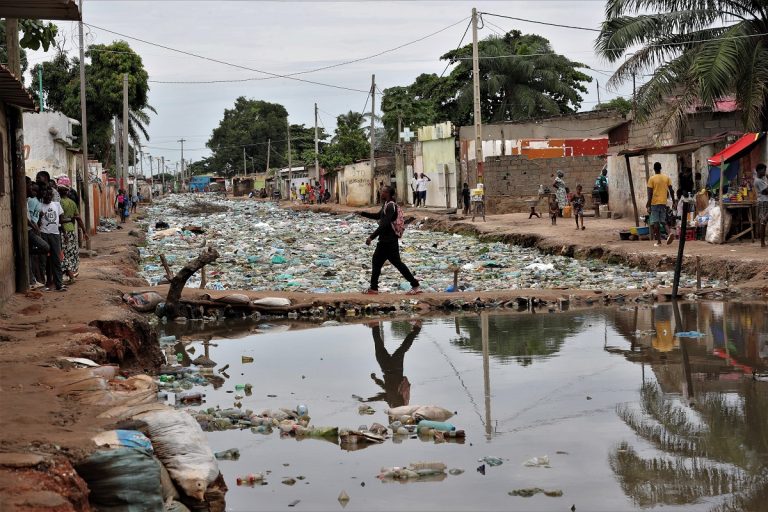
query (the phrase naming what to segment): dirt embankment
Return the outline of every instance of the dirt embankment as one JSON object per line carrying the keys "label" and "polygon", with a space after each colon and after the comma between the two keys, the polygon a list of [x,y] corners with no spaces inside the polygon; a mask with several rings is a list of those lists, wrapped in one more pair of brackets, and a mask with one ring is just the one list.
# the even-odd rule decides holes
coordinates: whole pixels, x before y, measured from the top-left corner
{"label": "dirt embankment", "polygon": [[104,406],[85,403],[59,383],[66,382],[71,366],[57,358],[64,356],[86,357],[101,363],[119,364],[124,372],[132,373],[152,370],[162,361],[162,354],[145,318],[132,312],[123,305],[120,296],[122,286],[145,286],[144,280],[136,278],[137,255],[136,244],[140,238],[127,234],[134,226],[128,223],[125,228],[111,233],[101,233],[93,239],[94,257],[81,259],[80,277],[63,293],[36,291],[16,295],[0,306],[0,430],[3,434],[0,444],[0,502],[3,510],[88,510],[87,487],[71,466],[94,448],[90,438],[105,426],[94,419]]}

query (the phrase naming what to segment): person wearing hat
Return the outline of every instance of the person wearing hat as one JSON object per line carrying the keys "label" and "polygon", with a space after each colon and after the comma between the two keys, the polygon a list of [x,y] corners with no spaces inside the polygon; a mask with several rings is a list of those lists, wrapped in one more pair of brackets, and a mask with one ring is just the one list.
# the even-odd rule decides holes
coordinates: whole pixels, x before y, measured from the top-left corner
{"label": "person wearing hat", "polygon": [[567,194],[569,191],[565,182],[563,179],[564,178],[564,174],[562,170],[558,170],[557,175],[553,183],[553,187],[555,190],[556,200],[558,204],[559,212],[559,216],[562,218],[563,208],[568,205],[568,199]]}
{"label": "person wearing hat", "polygon": [[67,275],[71,283],[78,276],[79,272],[79,248],[77,227],[79,226],[83,233],[86,240],[88,239],[88,235],[79,213],[78,205],[70,198],[69,193],[70,189],[66,186],[61,184],[63,180],[60,179],[56,181],[60,182],[59,193],[61,198],[60,202],[63,212],[60,219],[61,227],[61,243],[64,256],[62,263],[62,269]]}

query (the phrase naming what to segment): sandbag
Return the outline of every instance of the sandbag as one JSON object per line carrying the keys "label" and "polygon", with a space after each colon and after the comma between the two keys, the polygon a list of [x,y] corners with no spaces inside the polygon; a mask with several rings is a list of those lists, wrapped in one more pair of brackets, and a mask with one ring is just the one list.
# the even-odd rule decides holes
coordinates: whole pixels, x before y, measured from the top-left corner
{"label": "sandbag", "polygon": [[730,230],[732,216],[726,212],[723,212],[722,206],[715,206],[710,209],[710,217],[705,236],[705,240],[710,243],[715,243],[719,244],[724,238],[721,229],[721,215],[725,215],[724,230],[725,228],[725,236]]}
{"label": "sandbag", "polygon": [[201,501],[208,487],[219,475],[219,469],[213,453],[198,422],[187,412],[169,409],[141,414],[134,417],[147,423],[150,438],[156,454],[178,487],[187,495]]}
{"label": "sandbag", "polygon": [[256,305],[269,306],[290,306],[291,304],[290,300],[286,298],[274,297],[265,297],[267,298],[257,299],[252,301],[252,304]]}
{"label": "sandbag", "polygon": [[218,298],[212,300],[223,304],[246,305],[250,303],[250,299],[247,295],[243,294],[231,294]]}
{"label": "sandbag", "polygon": [[412,415],[417,419],[424,419],[434,421],[443,422],[450,418],[454,415],[453,412],[438,406],[431,405],[429,406],[423,406],[418,408]]}
{"label": "sandbag", "polygon": [[415,411],[421,407],[420,405],[407,405],[403,406],[393,408],[385,410],[385,411],[390,417],[411,416]]}
{"label": "sandbag", "polygon": [[112,430],[98,433],[92,439],[97,446],[105,446],[113,448],[123,447],[127,448],[131,448],[151,454],[153,453],[153,448],[150,440],[141,432],[133,430]]}
{"label": "sandbag", "polygon": [[77,473],[88,485],[90,502],[98,511],[123,512],[163,511],[164,505],[160,481],[160,466],[152,456],[143,451],[125,447],[114,449],[96,451],[83,461],[75,466]]}
{"label": "sandbag", "polygon": [[140,312],[150,312],[155,310],[156,306],[164,300],[163,297],[156,292],[152,291],[146,291],[144,292],[131,292],[123,295],[123,300],[137,311]]}
{"label": "sandbag", "polygon": [[159,402],[158,403],[155,397],[155,401],[146,403],[131,405],[121,405],[110,408],[97,416],[99,418],[110,418],[116,421],[121,421],[133,418],[138,415],[153,411],[166,410],[171,410],[168,406]]}

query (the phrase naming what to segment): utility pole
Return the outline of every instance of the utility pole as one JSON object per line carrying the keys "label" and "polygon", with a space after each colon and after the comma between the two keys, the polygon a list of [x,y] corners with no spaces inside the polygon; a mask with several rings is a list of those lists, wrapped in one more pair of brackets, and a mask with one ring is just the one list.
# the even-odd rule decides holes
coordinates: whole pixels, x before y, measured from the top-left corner
{"label": "utility pole", "polygon": [[477,183],[483,183],[483,169],[484,165],[482,145],[482,129],[481,118],[480,95],[479,59],[478,42],[478,14],[475,7],[472,10],[472,25],[473,51],[472,55],[473,61],[473,86],[474,108],[475,146],[475,153],[477,173]]}
{"label": "utility pole", "polygon": [[319,180],[320,176],[319,171],[319,162],[318,155],[319,151],[318,128],[318,111],[317,102],[314,105],[314,133],[315,155],[315,159],[314,163],[315,167],[315,180]]}
{"label": "utility pole", "polygon": [[166,168],[164,158],[164,156],[161,157],[162,165],[162,176],[161,174],[162,180],[161,179],[162,183],[163,190],[162,195],[164,195],[166,190],[165,187],[165,180]]}
{"label": "utility pole", "polygon": [[40,111],[43,112],[45,111],[45,104],[43,94],[43,73],[42,66],[38,66],[38,74],[39,96],[39,101]]}
{"label": "utility pole", "polygon": [[120,130],[118,116],[115,115],[113,119],[114,123],[114,128],[113,133],[115,149],[115,170],[116,180],[118,184],[119,188],[123,188],[123,181],[120,144],[121,139],[120,134]]}
{"label": "utility pole", "polygon": [[270,159],[271,149],[271,139],[268,139],[268,144],[266,162],[266,172],[270,171],[269,170]]}
{"label": "utility pole", "polygon": [[129,121],[128,98],[128,75],[126,72],[123,76],[123,110],[122,133],[122,151],[123,177],[127,181],[129,174],[129,157],[128,134]]}
{"label": "utility pole", "polygon": [[244,172],[243,177],[247,176],[247,168],[246,153],[246,149],[244,145],[243,150],[243,156],[244,168]]}
{"label": "utility pole", "polygon": [[181,146],[181,182],[183,185],[183,181],[185,177],[184,158],[184,145],[185,139],[181,139],[177,141],[180,142]]}
{"label": "utility pole", "polygon": [[287,145],[288,153],[287,157],[288,161],[288,182],[289,180],[288,187],[288,195],[290,200],[291,189],[292,185],[292,168],[291,147],[290,121],[287,118]]}
{"label": "utility pole", "polygon": [[[92,189],[90,182],[90,175],[88,167],[88,148],[86,102],[86,84],[85,80],[84,47],[83,25],[82,18],[83,10],[82,8],[83,0],[79,0],[80,17],[79,26],[79,56],[80,92],[81,121],[82,137],[82,156],[83,188],[81,196],[84,204],[85,220],[86,231],[91,235],[92,223],[90,203],[90,193]],[[90,236],[86,241],[86,249],[91,250],[91,241]]]}
{"label": "utility pole", "polygon": [[150,167],[150,180],[149,193],[150,203],[154,202],[153,201],[153,175],[152,158],[151,154],[148,154],[148,158]]}
{"label": "utility pole", "polygon": [[596,79],[596,83],[598,106],[601,105],[600,92],[600,88],[599,79]]}
{"label": "utility pole", "polygon": [[375,92],[376,94],[375,85],[375,74],[372,75],[371,90],[371,116],[370,139],[370,156],[371,178],[371,202],[375,205],[376,193],[375,159]]}

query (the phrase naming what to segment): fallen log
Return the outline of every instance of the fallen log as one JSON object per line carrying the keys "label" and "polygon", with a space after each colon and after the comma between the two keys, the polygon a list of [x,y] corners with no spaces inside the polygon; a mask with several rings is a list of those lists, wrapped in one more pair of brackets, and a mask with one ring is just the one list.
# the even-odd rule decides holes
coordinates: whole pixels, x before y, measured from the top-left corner
{"label": "fallen log", "polygon": [[184,266],[170,281],[170,285],[166,300],[166,316],[170,319],[177,317],[179,313],[179,305],[182,293],[186,283],[195,273],[207,264],[214,262],[219,257],[219,253],[213,248],[210,247],[200,253],[198,257],[188,262]]}

